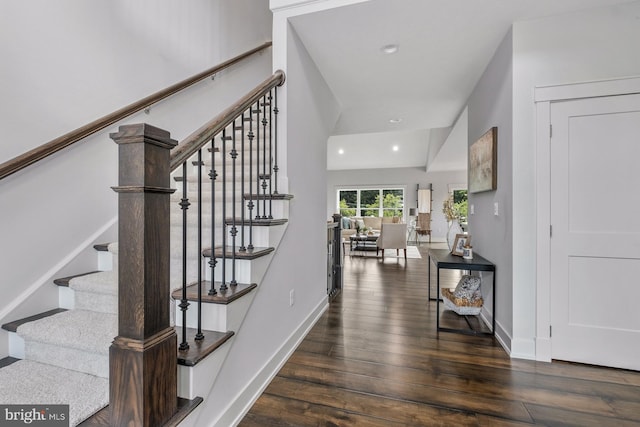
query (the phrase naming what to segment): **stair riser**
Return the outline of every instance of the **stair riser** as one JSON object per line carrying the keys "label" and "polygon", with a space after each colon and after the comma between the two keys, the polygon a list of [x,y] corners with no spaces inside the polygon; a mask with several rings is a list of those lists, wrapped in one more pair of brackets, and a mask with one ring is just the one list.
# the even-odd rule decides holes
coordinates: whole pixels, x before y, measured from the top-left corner
{"label": "stair riser", "polygon": [[[255,166],[251,169],[247,167],[241,168],[239,164],[236,167],[236,185],[240,187],[243,177],[245,183],[253,181],[255,185],[259,176],[266,176],[267,182],[272,171],[268,162],[266,166],[266,170],[263,169],[262,163],[260,163],[259,171]],[[216,171],[217,175],[215,184],[217,188],[222,185],[223,176],[226,176],[226,184],[230,187],[233,181],[233,169],[231,164],[229,164],[223,174],[222,167],[216,167]],[[211,186],[211,181],[208,175],[210,168],[206,164],[202,172],[202,181],[203,185]],[[195,184],[199,181],[196,166],[194,170],[188,174],[187,182]],[[175,187],[181,187],[181,181],[177,181]],[[242,175],[244,170],[244,178]]]}
{"label": "stair riser", "polygon": [[74,309],[75,305],[75,292],[71,289],[67,287],[59,287],[58,291],[59,303],[59,308],[64,308],[69,310]]}
{"label": "stair riser", "polygon": [[8,341],[9,349],[8,356],[13,357],[20,359],[25,359],[25,344],[24,339],[14,332],[8,332]]}
{"label": "stair riser", "polygon": [[187,399],[193,399],[198,396],[207,396],[215,379],[220,371],[224,361],[228,354],[232,344],[233,338],[225,343],[212,354],[195,366],[190,367],[186,366],[178,365],[178,396]]}
{"label": "stair riser", "polygon": [[[251,233],[251,241],[254,247],[275,247],[282,237],[285,229],[285,225],[263,226],[253,226],[253,227],[237,225],[236,244],[236,248],[242,246],[243,241],[245,246],[249,244],[249,238]],[[171,239],[174,243],[172,246],[172,256],[182,257],[182,226],[177,226],[172,229]],[[194,240],[188,241],[188,253],[197,252],[197,239],[195,238],[197,231],[197,224],[193,224],[189,223],[187,231],[189,238]],[[211,229],[208,227],[203,227],[202,232],[202,242],[203,248],[207,248],[211,246]],[[220,225],[215,228],[215,246],[221,246],[223,229]],[[232,246],[233,238],[231,233],[232,225],[226,225],[226,240],[227,246]]]}
{"label": "stair riser", "polygon": [[109,362],[108,353],[102,354],[92,353],[76,349],[56,346],[49,344],[26,341],[25,344],[25,359],[27,359],[89,374],[105,378],[108,378],[109,368]]}
{"label": "stair riser", "polygon": [[[258,151],[254,150],[252,152],[247,149],[244,152],[244,160],[242,157],[242,152],[238,146],[237,152],[237,156],[235,160],[237,167],[243,164],[247,167],[250,165],[260,165],[262,171],[263,159],[266,159],[267,171],[273,159],[271,154],[267,148],[266,157],[262,150]],[[214,165],[221,167],[224,162],[229,168],[233,163],[233,158],[229,152],[224,158],[217,152],[214,159]],[[207,166],[211,165],[211,156],[203,154],[201,161]],[[194,157],[189,160],[190,164],[195,170],[197,165],[194,165],[193,162],[197,162],[197,157]],[[179,174],[177,170],[175,174]]]}
{"label": "stair riser", "polygon": [[[251,210],[242,205],[238,204],[235,209],[235,217],[239,223],[243,216],[246,222],[250,219],[255,220],[259,211],[256,206]],[[271,215],[274,218],[284,218],[277,215],[280,213],[281,207],[274,203],[269,211],[268,203],[265,211],[264,207],[261,202],[259,212],[260,218]],[[172,212],[170,216],[172,222],[171,229],[178,229],[182,226],[183,212]],[[196,227],[198,223],[198,211],[190,209],[187,213],[187,225],[191,227]],[[210,227],[211,223],[211,217],[210,210],[203,206],[202,213],[202,222],[205,227]],[[222,210],[216,207],[216,215],[214,219],[216,226],[222,226]],[[233,218],[234,212],[230,204],[224,211],[226,218]]]}
{"label": "stair riser", "polygon": [[[209,203],[212,198],[210,185],[203,185],[201,198],[199,196],[196,181],[192,182],[187,181],[187,198],[192,205],[201,199]],[[231,199],[234,193],[231,185],[227,185],[226,192],[223,193],[222,186],[217,183],[214,194],[214,198],[217,204],[221,205],[224,199],[228,199],[225,203],[232,204]],[[183,190],[180,182],[179,185],[174,187],[176,190],[172,195],[170,199],[170,207],[181,210],[180,205],[183,194]],[[255,181],[250,181],[246,180],[244,188],[244,195],[249,193],[256,194],[263,194],[262,182],[259,186]],[[235,189],[236,199],[237,202],[248,201],[242,197],[243,193],[241,183],[238,183]],[[269,194],[267,186],[267,194]],[[223,198],[223,194],[227,195]],[[258,200],[254,199],[254,203]],[[189,205],[189,209],[193,208]]]}
{"label": "stair riser", "polygon": [[98,254],[98,270],[102,271],[106,271],[117,270],[117,255],[115,258],[112,253],[107,251],[99,251]]}
{"label": "stair riser", "polygon": [[[272,258],[272,254],[267,255],[253,260],[248,260],[236,259],[236,274],[235,278],[238,283],[259,283],[264,275]],[[214,273],[214,281],[222,281],[222,259],[218,259],[218,263],[215,268]],[[226,281],[229,282],[232,278],[232,271],[233,261],[227,257],[226,264]],[[210,280],[210,269],[205,270],[206,280]]]}
{"label": "stair riser", "polygon": [[81,292],[75,291],[75,309],[98,311],[99,312],[117,314],[118,312],[118,300],[117,295],[98,294],[86,292]]}
{"label": "stair riser", "polygon": [[[271,258],[271,254],[254,260],[248,260],[236,259],[236,271],[235,278],[238,283],[259,283],[267,268]],[[171,267],[171,289],[180,289],[182,286],[182,259],[172,260]],[[188,285],[197,281],[198,277],[197,263],[193,261],[188,263],[187,268],[187,283]],[[211,281],[211,270],[208,264],[208,258],[205,258],[202,266],[204,270],[202,273],[203,280]],[[222,259],[218,259],[218,262],[214,270],[214,281],[222,282]],[[226,261],[226,282],[229,283],[233,279],[232,269],[233,262],[229,257]]]}

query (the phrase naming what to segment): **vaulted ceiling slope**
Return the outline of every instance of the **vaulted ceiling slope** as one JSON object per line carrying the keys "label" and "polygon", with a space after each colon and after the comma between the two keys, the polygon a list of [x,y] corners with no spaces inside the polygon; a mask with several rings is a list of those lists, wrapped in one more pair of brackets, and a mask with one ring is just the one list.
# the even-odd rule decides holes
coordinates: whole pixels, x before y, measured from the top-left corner
{"label": "vaulted ceiling slope", "polygon": [[[347,147],[352,142],[360,153],[365,152],[359,144],[371,136],[370,158],[388,157],[386,167],[410,167],[416,165],[416,152],[422,153],[421,166],[426,167],[428,147],[415,147],[429,144],[429,129],[451,127],[463,109],[470,94],[499,44],[514,22],[602,6],[629,2],[620,0],[371,0],[292,18],[292,25],[341,105],[341,115],[333,134],[341,137],[328,146],[336,151],[328,153],[329,169],[351,169],[378,167],[362,158],[351,163],[339,159],[338,146]],[[392,158],[387,155],[388,145],[379,149],[377,140],[386,139],[390,146],[404,136],[409,137]],[[385,54],[381,48],[391,44],[398,45],[397,53]],[[378,134],[393,132],[387,139]],[[426,137],[422,140],[416,139],[417,133]],[[457,162],[442,158],[452,165]],[[393,118],[401,121],[392,123]]]}

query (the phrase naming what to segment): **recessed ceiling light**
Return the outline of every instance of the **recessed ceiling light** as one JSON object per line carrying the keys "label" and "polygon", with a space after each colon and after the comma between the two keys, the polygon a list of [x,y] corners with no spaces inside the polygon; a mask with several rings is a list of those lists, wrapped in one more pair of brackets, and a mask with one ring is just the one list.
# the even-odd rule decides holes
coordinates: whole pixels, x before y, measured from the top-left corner
{"label": "recessed ceiling light", "polygon": [[338,153],[342,155],[343,153],[344,155],[344,150],[343,149],[339,149],[338,152]]}
{"label": "recessed ceiling light", "polygon": [[399,48],[397,44],[390,44],[383,46],[381,49],[382,52],[386,54],[393,54],[397,52]]}
{"label": "recessed ceiling light", "polygon": [[393,124],[397,124],[403,121],[402,120],[401,118],[393,118],[388,121]]}
{"label": "recessed ceiling light", "polygon": [[395,145],[392,147],[393,151],[398,151],[399,149],[400,148],[396,145]]}

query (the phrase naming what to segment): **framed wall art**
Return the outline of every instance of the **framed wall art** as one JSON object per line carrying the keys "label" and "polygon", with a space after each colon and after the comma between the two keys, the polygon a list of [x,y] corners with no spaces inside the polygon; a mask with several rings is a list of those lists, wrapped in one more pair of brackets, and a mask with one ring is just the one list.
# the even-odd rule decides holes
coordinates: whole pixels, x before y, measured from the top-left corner
{"label": "framed wall art", "polygon": [[470,193],[476,193],[495,190],[497,189],[497,127],[493,127],[472,144],[469,149],[469,177],[468,188]]}

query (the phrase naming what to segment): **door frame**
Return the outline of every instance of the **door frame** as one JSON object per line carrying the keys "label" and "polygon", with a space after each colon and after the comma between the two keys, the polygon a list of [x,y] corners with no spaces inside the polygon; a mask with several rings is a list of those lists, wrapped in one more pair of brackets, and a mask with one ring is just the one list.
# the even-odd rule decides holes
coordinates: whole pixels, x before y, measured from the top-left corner
{"label": "door frame", "polygon": [[538,87],[534,88],[534,96],[536,120],[536,153],[535,157],[536,203],[536,329],[535,345],[536,360],[550,362],[552,354],[550,328],[551,324],[550,299],[550,261],[549,257],[551,244],[550,230],[551,226],[550,180],[551,107],[552,103],[556,102],[589,98],[633,94],[640,94],[640,77],[626,78],[560,85]]}

